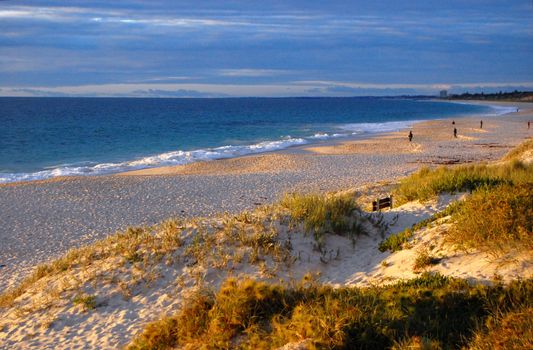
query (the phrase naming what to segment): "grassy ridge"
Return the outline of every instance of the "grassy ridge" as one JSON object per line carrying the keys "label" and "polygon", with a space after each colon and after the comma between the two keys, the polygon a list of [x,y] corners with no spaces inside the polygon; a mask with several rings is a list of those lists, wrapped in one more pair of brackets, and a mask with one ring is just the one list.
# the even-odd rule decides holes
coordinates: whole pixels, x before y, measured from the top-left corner
{"label": "grassy ridge", "polygon": [[401,181],[399,186],[394,192],[399,204],[415,200],[426,201],[431,199],[442,193],[451,193],[471,191],[482,187],[487,188],[493,187],[504,184],[511,185],[516,185],[533,182],[533,166],[524,164],[519,161],[514,161],[500,165],[472,165],[455,167],[451,168],[447,167],[440,167],[434,170],[427,168],[423,168],[417,172]]}
{"label": "grassy ridge", "polygon": [[533,182],[517,185],[500,185],[494,188],[481,188],[475,191],[459,208],[452,216],[454,224],[447,236],[448,240],[465,248],[474,248],[499,253],[513,249],[529,251],[533,250]]}
{"label": "grassy ridge", "polygon": [[532,240],[533,236],[533,166],[522,163],[514,158],[532,147],[533,143],[527,141],[508,154],[509,162],[495,165],[473,165],[450,168],[442,167],[432,170],[424,168],[401,181],[395,193],[400,202],[418,200],[425,201],[443,193],[451,193],[463,191],[472,191],[471,195],[462,202],[452,205],[444,211],[401,232],[387,237],[379,246],[380,251],[389,250],[393,252],[403,248],[415,232],[440,217],[451,215],[451,221],[455,224],[447,234],[448,241],[464,248],[473,248],[490,252],[498,255],[510,249],[529,250],[533,248]]}
{"label": "grassy ridge", "polygon": [[[489,338],[497,338],[503,331],[508,343],[533,344],[531,316],[533,289],[533,280],[514,282],[507,286],[472,286],[462,280],[435,275],[424,274],[419,278],[385,287],[361,288],[334,288],[318,284],[310,278],[290,287],[247,280],[239,282],[233,279],[227,280],[218,293],[201,293],[176,315],[152,323],[130,344],[129,349],[164,349],[176,347],[213,349],[274,349],[290,342],[306,341],[307,348],[324,348],[328,349],[357,348],[365,349],[406,348],[417,343],[433,344],[433,348],[457,348],[469,345],[471,338],[479,349]],[[508,326],[507,317],[511,317],[514,323],[512,328]]]}

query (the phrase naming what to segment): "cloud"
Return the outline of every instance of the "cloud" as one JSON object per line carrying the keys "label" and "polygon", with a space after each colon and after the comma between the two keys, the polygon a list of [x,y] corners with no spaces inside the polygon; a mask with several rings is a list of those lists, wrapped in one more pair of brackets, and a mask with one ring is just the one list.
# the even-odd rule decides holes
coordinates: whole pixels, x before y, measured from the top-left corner
{"label": "cloud", "polygon": [[[427,91],[439,88],[450,88],[456,84],[487,81],[506,82],[533,80],[533,72],[528,64],[533,54],[530,6],[514,3],[504,5],[496,1],[429,1],[415,0],[407,2],[388,0],[377,2],[349,1],[332,1],[327,3],[298,1],[250,2],[192,1],[133,0],[114,2],[99,0],[22,0],[17,2],[3,2],[0,11],[0,81],[4,86],[27,88],[60,86],[66,92],[68,87],[95,86],[93,91],[86,90],[82,93],[122,94],[107,89],[119,83],[184,83],[201,82],[219,94],[226,93],[215,86],[230,88],[230,95],[269,95],[306,94],[315,89],[325,94],[345,94],[384,89]],[[197,90],[192,86],[171,87],[171,90]],[[167,90],[159,87],[143,87],[138,90]],[[254,87],[251,91],[243,90],[243,81]]]}
{"label": "cloud", "polygon": [[136,90],[132,91],[131,95],[138,97],[169,97],[192,98],[220,97],[226,96],[223,94],[218,94],[202,92],[194,90],[187,90],[185,89],[171,90],[149,89],[147,90]]}
{"label": "cloud", "polygon": [[0,89],[0,91],[6,91],[8,96],[18,96],[39,97],[67,97],[71,95],[67,93],[51,91],[46,89],[23,88],[15,88],[13,89]]}
{"label": "cloud", "polygon": [[218,74],[222,76],[229,77],[258,77],[273,76],[286,74],[289,72],[285,70],[267,69],[221,69]]}

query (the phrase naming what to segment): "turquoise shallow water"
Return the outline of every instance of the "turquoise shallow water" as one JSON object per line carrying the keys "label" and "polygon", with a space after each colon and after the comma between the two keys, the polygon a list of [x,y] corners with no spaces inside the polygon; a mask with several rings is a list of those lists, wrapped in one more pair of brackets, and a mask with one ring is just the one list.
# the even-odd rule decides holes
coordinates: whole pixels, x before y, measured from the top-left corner
{"label": "turquoise shallow water", "polygon": [[94,175],[166,165],[186,164],[194,161],[225,158],[280,149],[323,140],[398,130],[420,120],[447,118],[460,115],[506,113],[504,108],[423,100],[375,98],[258,98],[188,99],[74,98],[0,98],[0,182],[43,179],[63,175]]}

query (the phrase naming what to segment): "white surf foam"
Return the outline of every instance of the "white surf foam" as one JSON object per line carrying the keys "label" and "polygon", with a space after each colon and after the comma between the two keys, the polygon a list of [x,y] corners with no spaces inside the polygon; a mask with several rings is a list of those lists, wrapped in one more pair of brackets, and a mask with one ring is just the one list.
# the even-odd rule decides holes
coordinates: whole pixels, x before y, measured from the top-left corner
{"label": "white surf foam", "polygon": [[377,123],[358,123],[346,124],[342,126],[341,125],[342,129],[349,131],[354,135],[360,134],[371,133],[379,133],[399,131],[403,129],[411,127],[415,123],[421,122],[424,120],[411,120],[409,121],[400,121]]}
{"label": "white surf foam", "polygon": [[281,140],[260,142],[255,144],[234,146],[230,145],[213,148],[188,151],[173,151],[125,162],[113,163],[85,163],[82,165],[65,165],[54,167],[50,167],[44,170],[31,173],[0,173],[0,183],[40,180],[61,176],[101,175],[160,166],[181,165],[198,161],[202,161],[227,158],[231,158],[244,155],[260,153],[284,149],[296,145],[308,144],[308,140],[301,138],[294,138],[288,137]]}
{"label": "white surf foam", "polygon": [[515,112],[518,110],[518,107],[514,106],[502,106],[494,105],[490,105],[488,106],[492,109],[492,113],[489,114],[499,116]]}

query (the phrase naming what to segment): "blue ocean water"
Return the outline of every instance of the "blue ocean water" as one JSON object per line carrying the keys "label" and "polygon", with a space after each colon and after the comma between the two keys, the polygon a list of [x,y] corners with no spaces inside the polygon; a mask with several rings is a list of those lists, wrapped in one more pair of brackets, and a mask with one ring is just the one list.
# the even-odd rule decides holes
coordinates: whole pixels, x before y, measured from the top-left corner
{"label": "blue ocean water", "polygon": [[200,160],[225,158],[280,149],[331,138],[341,138],[356,135],[399,130],[418,120],[438,119],[471,114],[497,114],[505,112],[494,107],[423,100],[375,98],[239,98],[217,99],[173,99],[91,98],[14,98],[2,97],[0,101],[0,182],[33,180],[65,175],[93,175],[166,165],[184,164]]}

